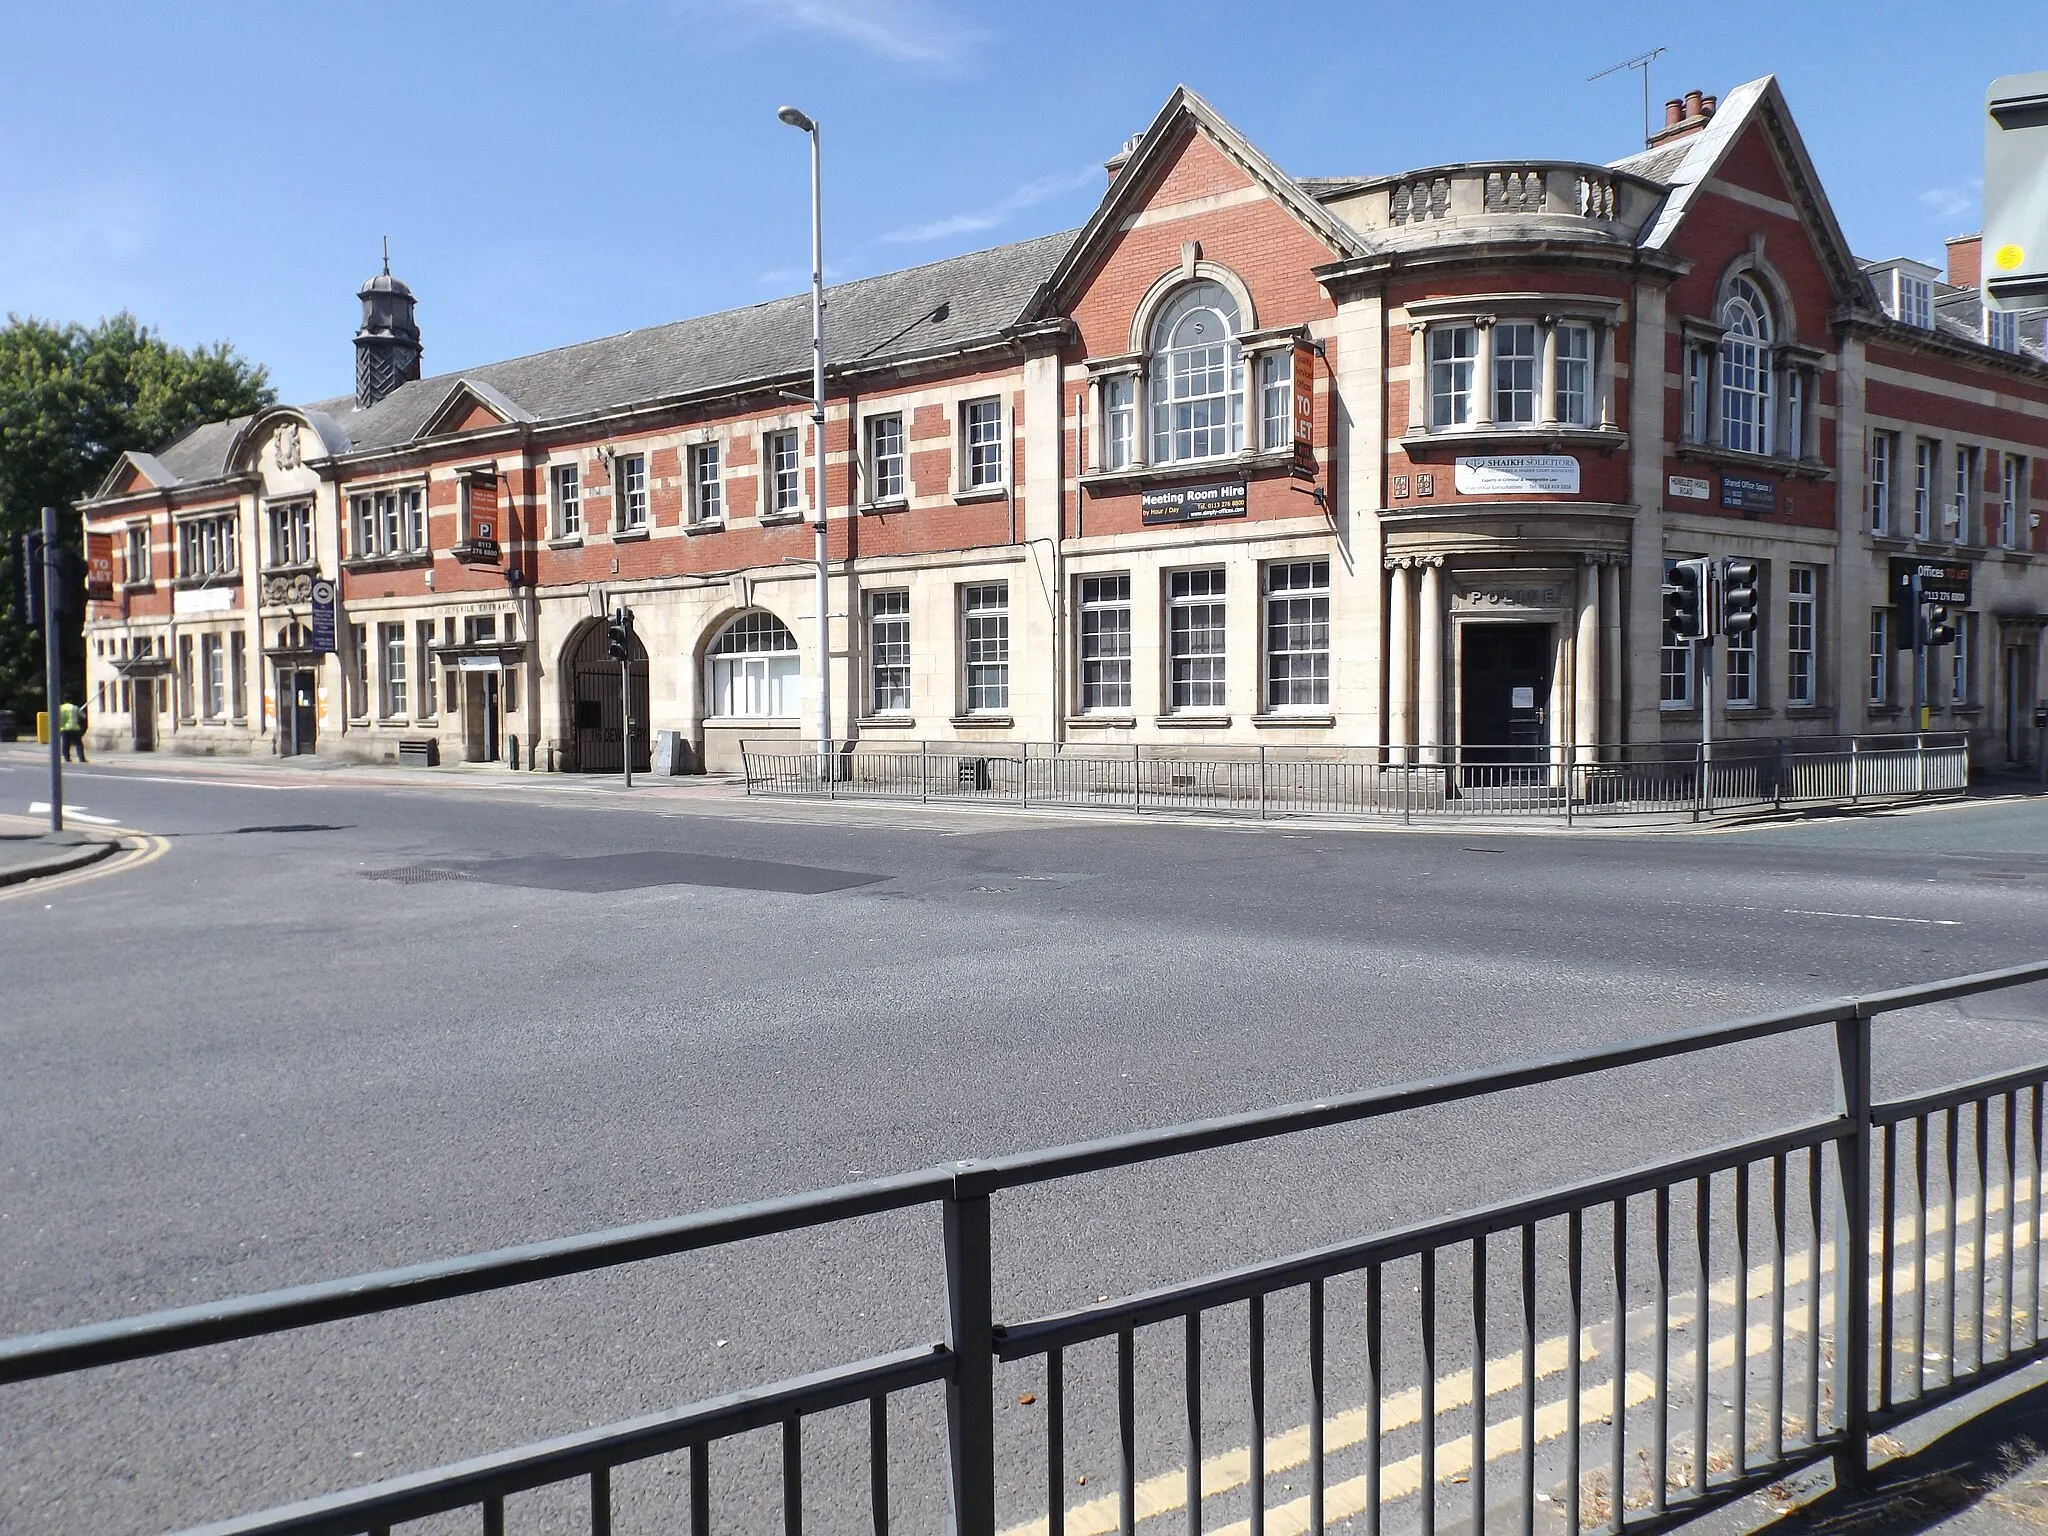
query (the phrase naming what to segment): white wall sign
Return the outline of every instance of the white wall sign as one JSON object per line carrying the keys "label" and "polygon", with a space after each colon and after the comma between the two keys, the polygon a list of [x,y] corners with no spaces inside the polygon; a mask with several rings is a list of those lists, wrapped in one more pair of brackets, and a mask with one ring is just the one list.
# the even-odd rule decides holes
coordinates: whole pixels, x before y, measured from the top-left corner
{"label": "white wall sign", "polygon": [[224,612],[234,608],[238,589],[232,586],[184,588],[175,590],[173,596],[173,613],[178,616]]}
{"label": "white wall sign", "polygon": [[1569,455],[1505,455],[1456,458],[1454,473],[1455,491],[1462,495],[1579,494],[1581,481],[1579,459]]}
{"label": "white wall sign", "polygon": [[1670,475],[1667,482],[1669,495],[1676,499],[1707,500],[1711,499],[1711,484],[1706,478],[1677,475]]}

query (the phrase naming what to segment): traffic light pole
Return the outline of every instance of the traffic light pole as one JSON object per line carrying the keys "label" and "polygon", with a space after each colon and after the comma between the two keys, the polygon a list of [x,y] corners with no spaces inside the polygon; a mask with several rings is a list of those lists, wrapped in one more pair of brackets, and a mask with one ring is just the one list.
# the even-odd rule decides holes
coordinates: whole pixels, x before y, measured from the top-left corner
{"label": "traffic light pole", "polygon": [[1713,659],[1714,637],[1710,633],[1697,642],[1701,720],[1700,803],[1706,815],[1712,815],[1712,773],[1713,751],[1712,735]]}
{"label": "traffic light pole", "polygon": [[55,507],[44,507],[42,511],[43,542],[41,551],[46,682],[46,711],[50,775],[50,822],[52,832],[63,832],[62,763],[59,722],[62,687],[61,670],[61,636],[58,623],[59,599],[58,516]]}
{"label": "traffic light pole", "polygon": [[1913,625],[1914,676],[1913,719],[1915,732],[1923,732],[1927,729],[1929,713],[1928,623],[1922,597],[1922,577],[1916,569],[1911,580],[1911,621]]}

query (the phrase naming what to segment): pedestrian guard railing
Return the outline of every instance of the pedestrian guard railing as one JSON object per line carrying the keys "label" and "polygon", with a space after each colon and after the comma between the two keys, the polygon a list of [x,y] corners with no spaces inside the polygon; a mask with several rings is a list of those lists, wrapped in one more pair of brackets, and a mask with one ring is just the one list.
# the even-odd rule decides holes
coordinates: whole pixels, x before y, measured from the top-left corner
{"label": "pedestrian guard railing", "polygon": [[[1319,1532],[1341,1518],[1363,1531],[1602,1529],[1616,1532],[1714,1506],[1826,1459],[1844,1482],[1863,1478],[1874,1434],[2047,1355],[2042,1268],[2043,1111],[2048,1061],[1883,1103],[1873,1100],[1873,1025],[1887,1015],[2043,983],[2047,961],[1496,1067],[1003,1157],[958,1162],[824,1190],[0,1342],[0,1387],[266,1336],[910,1209],[932,1211],[943,1236],[946,1336],[886,1354],[199,1527],[209,1536],[379,1532],[462,1509],[501,1534],[509,1499],[570,1482],[587,1491],[587,1529],[611,1532],[617,1469],[665,1455],[688,1465],[670,1529],[801,1531],[821,1474],[858,1482],[834,1491],[832,1529],[892,1530],[905,1478],[945,1483],[925,1493],[959,1536],[1066,1536],[1147,1529]],[[1228,1270],[1043,1316],[1005,1317],[998,1308],[991,1200],[1008,1193],[1264,1141],[1309,1158],[1312,1133],[1444,1105],[1486,1115],[1488,1098],[1672,1062],[1706,1083],[1733,1048],[1817,1036],[1833,1082],[1833,1111],[1762,1134]],[[1094,1399],[1114,1402],[1115,1487],[1089,1492],[1071,1478],[1065,1443],[1079,1374]],[[754,1488],[740,1511],[713,1508],[711,1459],[738,1437],[779,1439],[780,1487]],[[1043,1394],[1043,1428],[1022,1465],[997,1458],[996,1373],[1020,1361]],[[943,1447],[922,1458],[891,1454],[892,1405],[919,1389],[943,1390]],[[1278,1354],[1305,1368],[1305,1423],[1268,1433],[1269,1362]],[[864,1418],[865,1456],[806,1456],[806,1427],[847,1412]],[[1180,1382],[1165,1402],[1144,1400],[1136,1363],[1145,1352]],[[1205,1415],[1226,1397],[1248,1443],[1220,1451]],[[1353,1364],[1334,1382],[1325,1363],[1340,1336]],[[1179,1466],[1148,1474],[1163,1441]],[[1024,1506],[999,1520],[999,1486]]]}
{"label": "pedestrian guard railing", "polygon": [[1724,743],[1572,746],[1295,747],[1075,743],[867,742],[742,741],[743,772],[749,794],[888,799],[1123,811],[1198,812],[1265,818],[1310,815],[1393,817],[1407,821],[1497,815],[1563,819],[1634,814],[1707,816],[1716,812],[1860,804],[1959,793],[1968,786],[1968,743],[1963,733],[1738,740]]}

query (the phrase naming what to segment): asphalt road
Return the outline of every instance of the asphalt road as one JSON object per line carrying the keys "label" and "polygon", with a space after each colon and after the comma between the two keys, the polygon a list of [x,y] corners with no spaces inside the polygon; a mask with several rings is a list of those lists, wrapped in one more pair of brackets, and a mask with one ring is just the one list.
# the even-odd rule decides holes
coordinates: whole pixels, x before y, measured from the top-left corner
{"label": "asphalt road", "polygon": [[[1059,819],[890,807],[818,807],[559,784],[393,783],[256,765],[202,775],[133,759],[73,772],[73,803],[165,840],[152,861],[0,900],[0,1334],[19,1334],[907,1169],[1494,1063],[1819,998],[2010,964],[2048,954],[2048,802],[2016,800],[1706,834],[1549,836]],[[850,1227],[0,1392],[0,1531],[142,1532],[179,1527],[939,1337],[945,1314],[936,1218],[914,1212]],[[999,1318],[1023,1318],[1791,1122],[1827,1107],[1824,1042],[1801,1040],[1002,1198],[995,1209]],[[1887,1023],[1877,1037],[1881,1093],[2048,1058],[2048,998],[2023,993]],[[864,1416],[806,1431],[818,1529],[863,1507]],[[1005,1522],[1042,1511],[1030,1369],[1002,1374]],[[1069,1462],[1091,1491],[1113,1484],[1105,1356],[1075,1355]],[[932,1394],[902,1406],[900,1528],[932,1529],[943,1510]],[[775,1516],[774,1445],[721,1452],[716,1502],[725,1528],[765,1528]],[[1174,1360],[1144,1363],[1146,1460],[1164,1468],[1179,1456]],[[621,1477],[621,1531],[669,1520],[682,1469],[666,1460]],[[0,810],[23,813],[46,789],[33,753],[0,747]],[[515,1501],[513,1529],[573,1529],[573,1500]],[[1241,1343],[1211,1339],[1217,1373],[1240,1372]],[[1226,1403],[1212,1444],[1235,1444]],[[1276,1340],[1299,1323],[1276,1304]]]}

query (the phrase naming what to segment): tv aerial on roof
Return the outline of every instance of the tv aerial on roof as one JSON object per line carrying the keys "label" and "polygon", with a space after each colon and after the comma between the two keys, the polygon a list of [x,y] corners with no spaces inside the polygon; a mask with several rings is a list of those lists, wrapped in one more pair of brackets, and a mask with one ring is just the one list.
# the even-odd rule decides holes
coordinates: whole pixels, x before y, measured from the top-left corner
{"label": "tv aerial on roof", "polygon": [[1586,78],[1589,83],[1626,69],[1637,69],[1641,71],[1643,88],[1644,140],[1648,140],[1651,128],[1650,68],[1654,60],[1668,50],[1663,45],[1610,66]]}

